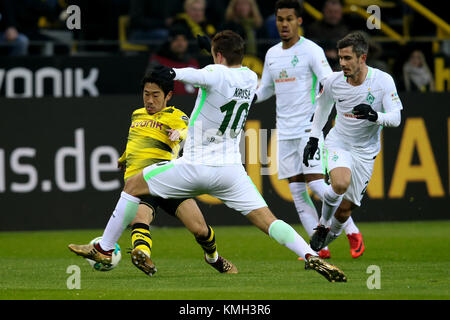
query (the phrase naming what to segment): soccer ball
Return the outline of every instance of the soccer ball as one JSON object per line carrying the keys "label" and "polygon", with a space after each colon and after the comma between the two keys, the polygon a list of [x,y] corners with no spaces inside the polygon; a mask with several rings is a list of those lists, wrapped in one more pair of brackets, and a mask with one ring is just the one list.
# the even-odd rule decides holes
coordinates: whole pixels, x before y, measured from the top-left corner
{"label": "soccer ball", "polygon": [[[116,242],[114,251],[112,254],[112,260],[111,264],[106,264],[100,263],[90,259],[86,259],[87,261],[95,270],[100,271],[109,271],[115,268],[119,263],[121,259],[121,251],[120,247]],[[95,244],[99,242],[102,238],[103,237],[97,237],[90,242],[90,244]]]}

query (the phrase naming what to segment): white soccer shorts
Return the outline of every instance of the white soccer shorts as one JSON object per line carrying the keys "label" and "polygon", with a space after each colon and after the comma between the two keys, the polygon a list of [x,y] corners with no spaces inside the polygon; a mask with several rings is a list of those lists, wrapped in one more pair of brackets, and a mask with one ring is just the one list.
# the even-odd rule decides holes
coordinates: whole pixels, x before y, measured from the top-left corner
{"label": "white soccer shorts", "polygon": [[304,149],[310,137],[305,137],[288,140],[278,140],[277,156],[278,170],[278,179],[285,179],[302,174],[324,174],[323,157],[323,135],[320,136],[318,144],[318,149],[312,160],[309,160],[309,168],[303,164],[303,155]]}
{"label": "white soccer shorts", "polygon": [[225,205],[245,215],[256,209],[268,206],[264,200],[241,164],[224,166],[210,166],[188,162],[182,158],[173,160],[161,162],[147,167],[143,170],[143,175],[148,185],[151,195],[166,198],[185,198],[194,197],[203,194],[208,194],[217,198],[224,202]]}
{"label": "white soccer shorts", "polygon": [[343,197],[359,207],[373,172],[374,164],[377,153],[368,150],[352,148],[339,141],[336,137],[328,137],[328,135],[324,145],[326,160],[326,167],[328,172],[329,172],[338,167],[345,167],[351,169],[351,181],[349,186]]}

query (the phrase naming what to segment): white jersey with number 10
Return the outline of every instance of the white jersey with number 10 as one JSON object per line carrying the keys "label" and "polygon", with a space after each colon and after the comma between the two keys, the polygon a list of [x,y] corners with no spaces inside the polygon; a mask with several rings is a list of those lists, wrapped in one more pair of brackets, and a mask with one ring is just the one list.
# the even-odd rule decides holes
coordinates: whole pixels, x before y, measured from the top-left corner
{"label": "white jersey with number 10", "polygon": [[231,68],[218,64],[213,64],[198,70],[193,68],[173,69],[176,73],[175,79],[200,87],[195,106],[192,112],[182,158],[191,162],[214,166],[221,166],[242,163],[239,147],[240,137],[246,121],[250,106],[257,88],[257,74],[246,67]]}

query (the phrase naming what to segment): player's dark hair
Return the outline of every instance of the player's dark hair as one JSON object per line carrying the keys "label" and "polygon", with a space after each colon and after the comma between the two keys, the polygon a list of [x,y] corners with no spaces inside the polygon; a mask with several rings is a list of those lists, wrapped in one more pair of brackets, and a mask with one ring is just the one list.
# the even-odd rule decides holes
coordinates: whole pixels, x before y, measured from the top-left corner
{"label": "player's dark hair", "polygon": [[297,18],[302,16],[303,10],[303,8],[299,0],[278,0],[275,5],[275,15],[279,9],[283,9],[285,8],[290,9],[294,9],[295,13]]}
{"label": "player's dark hair", "polygon": [[146,83],[155,83],[164,93],[164,97],[165,95],[166,97],[169,92],[174,90],[174,82],[173,80],[167,81],[155,76],[153,72],[153,67],[150,67],[146,72],[144,76],[141,81],[141,90],[143,90],[145,86]]}
{"label": "player's dark hair", "polygon": [[230,65],[236,65],[241,64],[244,56],[245,43],[240,35],[230,30],[225,30],[218,33],[212,38],[212,46],[214,49],[214,53],[216,54],[220,52],[225,58],[229,66]]}
{"label": "player's dark hair", "polygon": [[337,42],[337,49],[341,49],[352,46],[352,51],[356,54],[357,58],[363,54],[367,54],[368,52],[369,45],[367,37],[361,32],[357,31],[348,34],[343,38]]}

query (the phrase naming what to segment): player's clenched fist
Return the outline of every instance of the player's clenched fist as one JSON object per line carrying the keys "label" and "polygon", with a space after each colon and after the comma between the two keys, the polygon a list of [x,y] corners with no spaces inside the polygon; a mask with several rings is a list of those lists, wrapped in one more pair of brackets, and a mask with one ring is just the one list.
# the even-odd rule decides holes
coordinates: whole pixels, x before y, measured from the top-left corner
{"label": "player's clenched fist", "polygon": [[211,52],[211,40],[206,36],[197,35],[197,42],[200,49],[203,49],[209,52]]}
{"label": "player's clenched fist", "polygon": [[378,115],[376,111],[374,111],[370,105],[364,104],[360,104],[356,106],[355,106],[352,111],[355,116],[359,119],[366,119],[370,121],[374,122],[378,119]]}
{"label": "player's clenched fist", "polygon": [[307,160],[312,160],[314,155],[316,152],[318,148],[318,141],[319,139],[314,137],[310,137],[305,147],[303,155],[303,163],[308,167],[309,165],[309,161]]}
{"label": "player's clenched fist", "polygon": [[175,71],[171,68],[161,65],[159,65],[155,67],[152,73],[155,76],[160,79],[168,81],[172,81],[175,77],[176,75]]}

